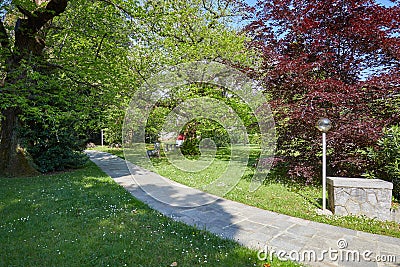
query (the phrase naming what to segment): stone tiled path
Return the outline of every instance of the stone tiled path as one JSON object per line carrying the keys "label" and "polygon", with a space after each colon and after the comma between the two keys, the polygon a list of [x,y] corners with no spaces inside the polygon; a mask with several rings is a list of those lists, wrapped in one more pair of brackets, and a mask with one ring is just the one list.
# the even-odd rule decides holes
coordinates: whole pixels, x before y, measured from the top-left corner
{"label": "stone tiled path", "polygon": [[[257,250],[266,248],[271,254],[273,250],[297,259],[305,258],[303,263],[309,266],[400,266],[400,239],[361,232],[314,222],[271,212],[213,196],[195,189],[173,182],[154,173],[144,170],[108,153],[93,151],[87,151],[91,160],[135,197],[167,216],[198,228],[207,230],[222,237],[233,239],[244,245]],[[378,257],[382,257],[380,262],[374,260]]]}

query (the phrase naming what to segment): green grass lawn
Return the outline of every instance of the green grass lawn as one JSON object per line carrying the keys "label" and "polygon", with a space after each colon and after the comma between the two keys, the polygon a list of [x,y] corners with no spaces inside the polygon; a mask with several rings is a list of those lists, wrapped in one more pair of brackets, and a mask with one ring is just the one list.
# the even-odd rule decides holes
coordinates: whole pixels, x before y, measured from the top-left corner
{"label": "green grass lawn", "polygon": [[[256,252],[243,247],[232,241],[223,239],[211,234],[172,220],[151,209],[131,196],[127,191],[118,185],[93,164],[89,163],[87,167],[71,172],[28,178],[0,178],[0,266],[147,266],[169,266],[176,262],[178,266],[262,266],[265,262],[258,261]],[[293,263],[274,260],[273,266],[297,266]]]}
{"label": "green grass lawn", "polygon": [[[288,181],[282,173],[274,172],[270,176],[258,190],[252,193],[248,190],[252,173],[254,168],[250,166],[247,169],[243,179],[241,179],[233,190],[228,193],[225,197],[229,199],[268,210],[280,213],[315,221],[348,228],[378,234],[392,236],[400,238],[400,224],[393,222],[384,222],[363,217],[349,216],[327,216],[317,215],[316,210],[322,206],[322,201],[321,194],[322,190],[320,186],[307,186],[301,185]],[[183,184],[200,189],[205,185],[217,178],[220,173],[224,171],[228,163],[226,151],[222,150],[217,153],[217,157],[208,168],[203,171],[197,172],[188,172],[175,167],[170,163],[166,157],[155,158],[151,159],[159,174]],[[96,149],[108,152],[123,157],[123,150],[97,147]],[[254,150],[249,162],[254,162]]]}

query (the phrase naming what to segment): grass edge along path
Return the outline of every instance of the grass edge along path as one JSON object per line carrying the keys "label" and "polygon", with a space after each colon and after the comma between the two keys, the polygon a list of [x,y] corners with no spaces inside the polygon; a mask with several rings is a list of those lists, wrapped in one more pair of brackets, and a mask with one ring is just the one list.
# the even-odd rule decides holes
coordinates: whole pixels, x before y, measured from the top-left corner
{"label": "grass edge along path", "polygon": [[[225,196],[225,198],[245,204],[267,210],[317,222],[323,223],[369,233],[390,236],[400,238],[400,224],[388,221],[384,222],[374,219],[367,218],[363,216],[326,216],[317,214],[316,210],[320,203],[320,188],[298,185],[293,186],[271,180],[266,184],[263,185],[253,193],[248,192],[247,188],[249,183],[246,179],[242,179],[234,189]],[[156,167],[160,170],[159,174],[174,181],[190,186],[199,188],[197,184],[193,184],[193,179],[194,173],[187,173],[174,170],[172,172],[168,163],[162,159],[156,159]],[[110,153],[124,159],[123,150],[119,148],[97,147],[94,149]],[[192,179],[187,179],[189,174]]]}
{"label": "grass edge along path", "polygon": [[[209,233],[170,219],[137,200],[98,168],[95,164],[90,162],[85,168],[65,173],[26,178],[0,178],[0,248],[2,255],[0,259],[0,266],[245,266],[269,266],[268,262],[263,262],[257,259],[257,252],[244,247],[233,241],[221,238]],[[279,261],[275,259],[271,266],[299,266],[292,262]]]}

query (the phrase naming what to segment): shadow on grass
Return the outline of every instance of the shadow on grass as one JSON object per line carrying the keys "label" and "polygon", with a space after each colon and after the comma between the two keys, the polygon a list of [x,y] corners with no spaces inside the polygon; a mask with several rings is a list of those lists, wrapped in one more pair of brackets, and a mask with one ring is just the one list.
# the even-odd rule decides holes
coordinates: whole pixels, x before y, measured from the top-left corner
{"label": "shadow on grass", "polygon": [[[308,195],[306,188],[310,186],[319,186],[317,185],[305,185],[305,183],[301,181],[291,179],[287,174],[287,166],[284,164],[279,164],[271,169],[268,174],[265,178],[263,182],[264,185],[277,184],[283,185],[287,190],[296,194],[303,198],[305,201],[316,208],[322,208],[322,198],[316,199],[314,195]],[[247,181],[250,182],[253,177],[254,172],[256,163],[257,163],[257,159],[254,158],[250,159],[256,162],[253,166],[249,166],[249,172],[242,177]]]}
{"label": "shadow on grass", "polygon": [[0,240],[2,255],[0,259],[0,266],[148,266],[170,266],[174,261],[180,266],[202,265],[207,262],[213,266],[245,266],[262,265],[256,258],[256,253],[240,246],[235,242],[221,239],[204,231],[174,221],[149,208],[115,183],[93,164],[89,164],[86,168],[68,173],[30,178],[8,179],[0,179]]}

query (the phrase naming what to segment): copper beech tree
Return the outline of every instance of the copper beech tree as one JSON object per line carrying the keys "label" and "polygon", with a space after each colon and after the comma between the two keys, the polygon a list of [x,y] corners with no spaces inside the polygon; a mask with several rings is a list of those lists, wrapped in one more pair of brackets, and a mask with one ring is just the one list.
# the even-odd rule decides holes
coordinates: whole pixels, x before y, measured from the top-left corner
{"label": "copper beech tree", "polygon": [[384,127],[399,123],[400,49],[400,8],[398,0],[389,7],[380,5],[371,0],[312,0],[308,1],[292,0],[276,0],[272,1],[258,1],[257,5],[249,10],[251,22],[244,28],[252,38],[250,45],[260,51],[263,61],[257,68],[245,70],[263,81],[266,91],[273,97],[271,101],[278,127],[278,160],[287,164],[289,173],[292,178],[312,182],[320,175],[321,135],[315,127],[317,120],[322,117],[328,117],[333,123],[333,128],[328,134],[328,175],[357,176],[361,175],[369,168],[373,168],[374,163],[370,162],[359,153],[364,148],[375,145]]}

